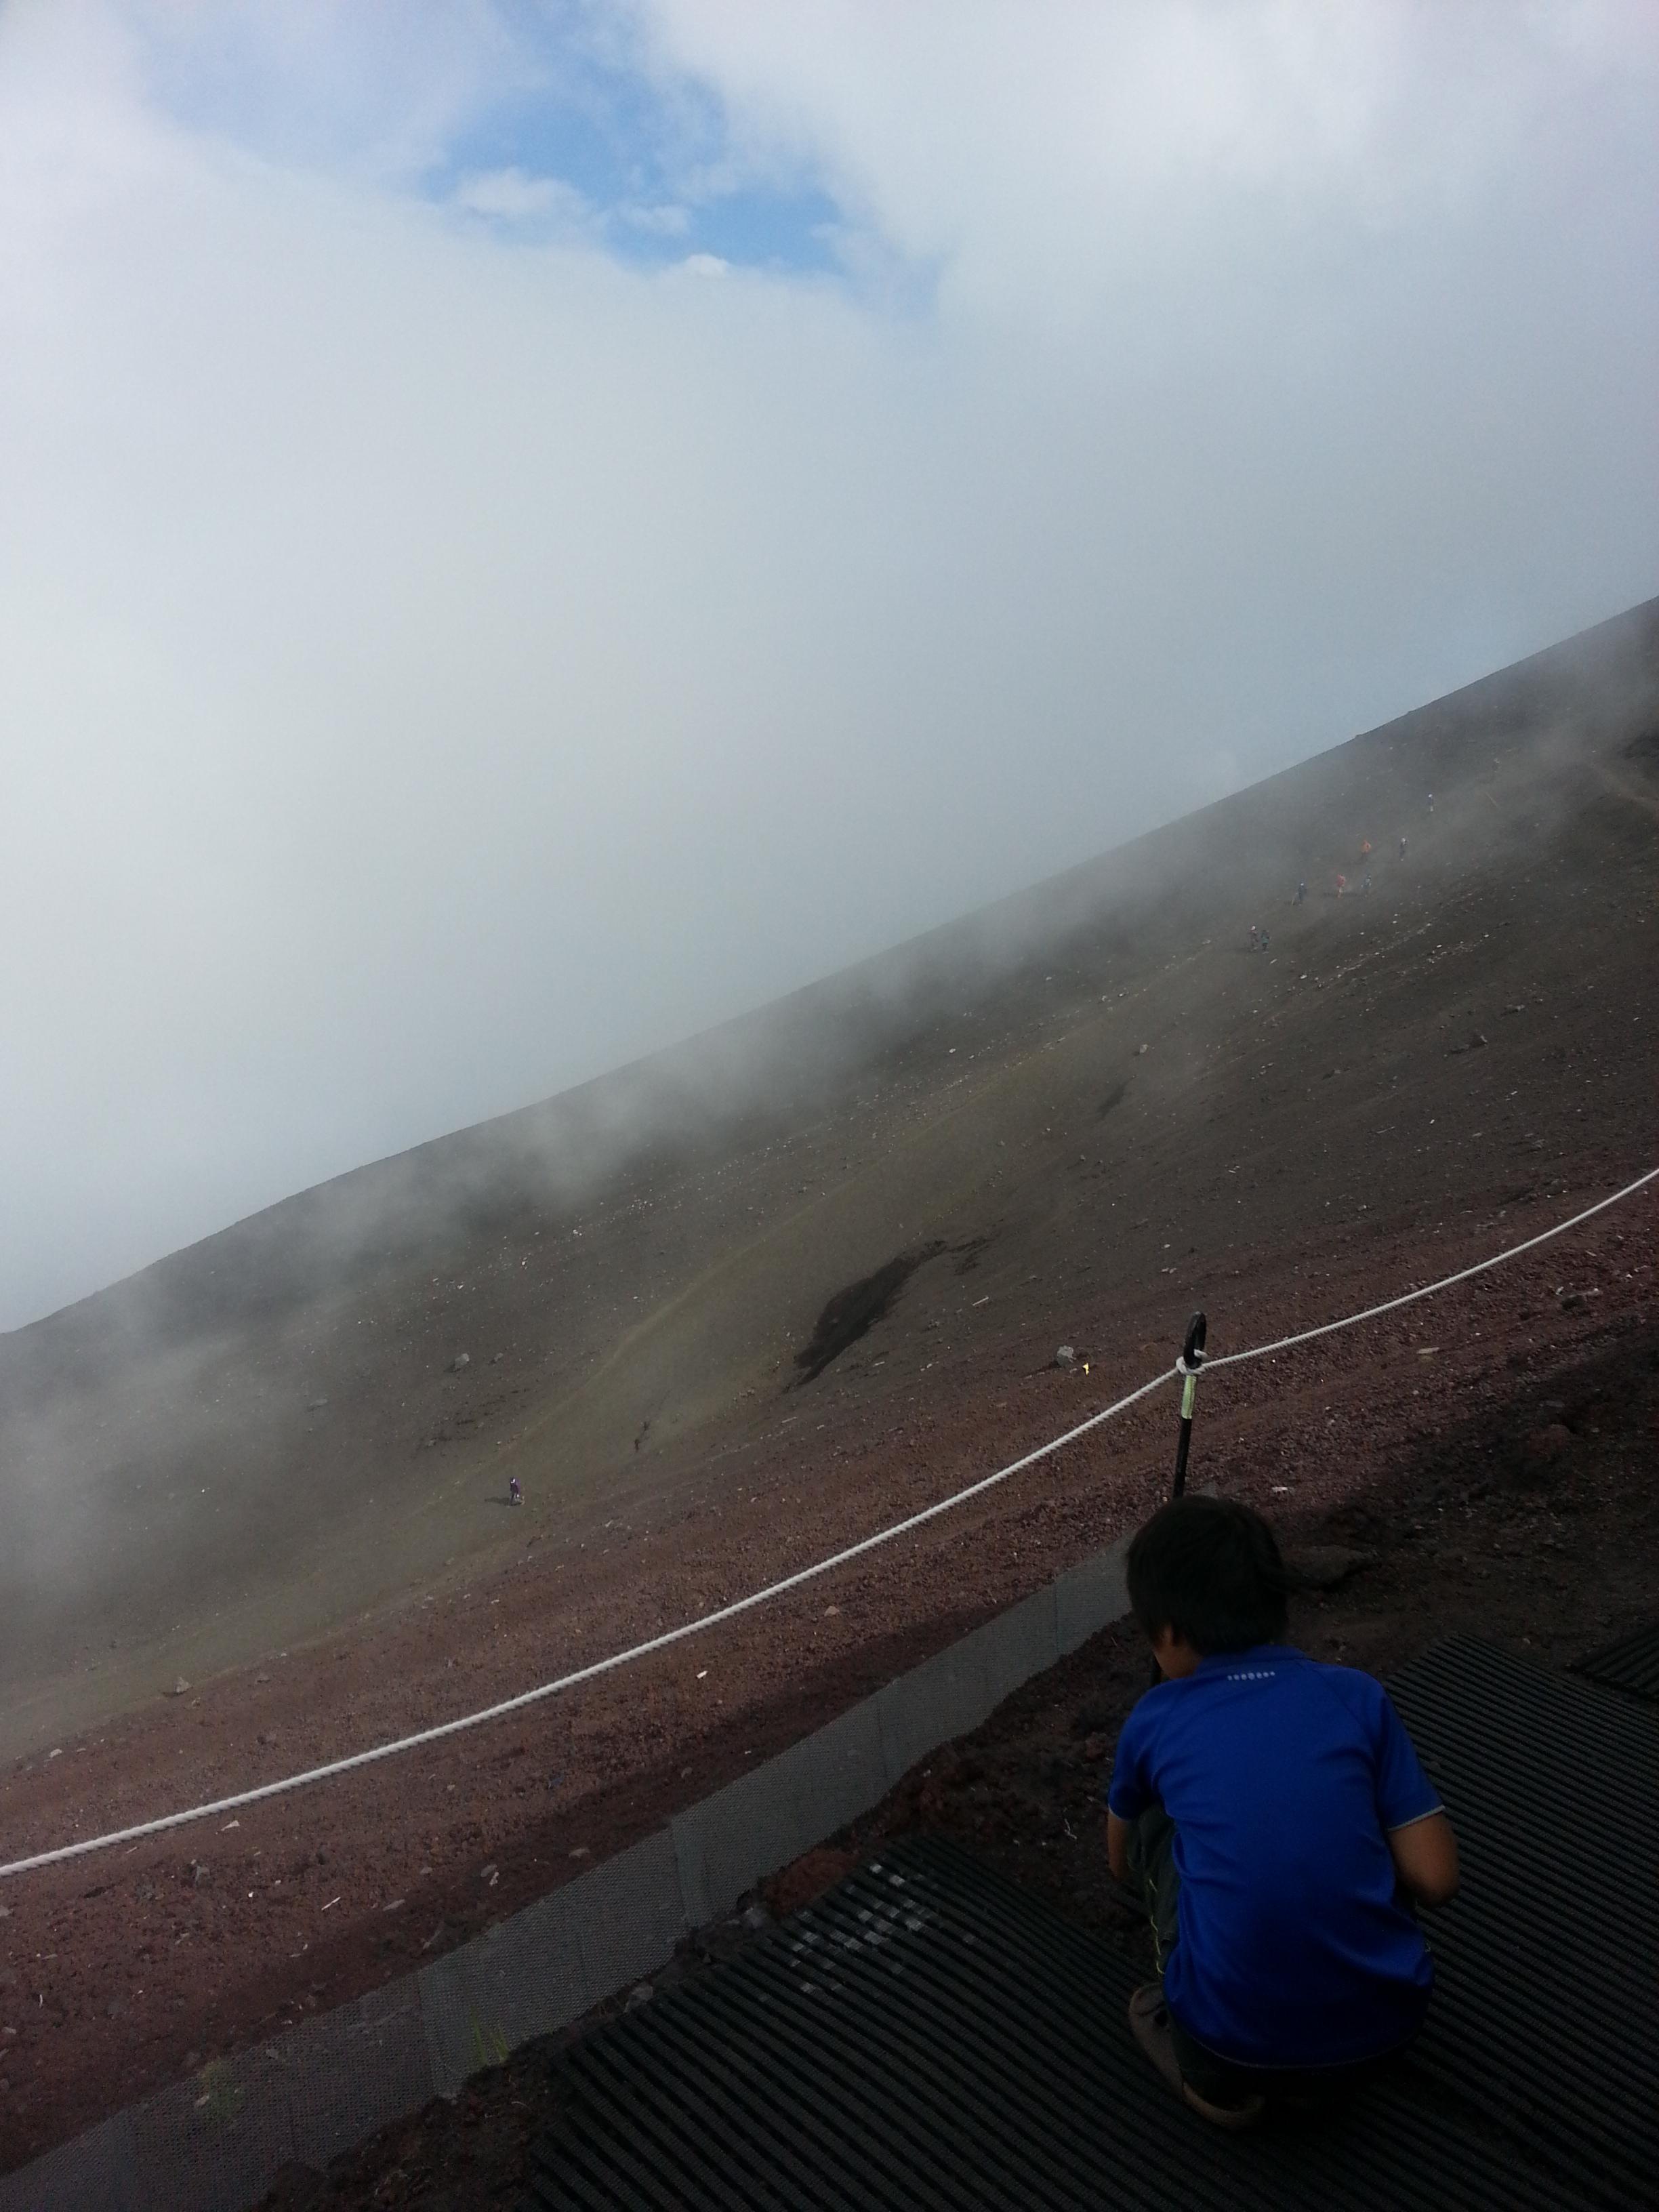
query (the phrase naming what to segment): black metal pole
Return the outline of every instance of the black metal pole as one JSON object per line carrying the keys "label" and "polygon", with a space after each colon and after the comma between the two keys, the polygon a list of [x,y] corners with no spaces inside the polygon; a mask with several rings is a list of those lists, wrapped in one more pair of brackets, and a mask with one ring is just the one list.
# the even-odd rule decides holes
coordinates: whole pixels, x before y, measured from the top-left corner
{"label": "black metal pole", "polygon": [[[1207,1318],[1201,1310],[1191,1316],[1176,1370],[1183,1376],[1176,1464],[1170,1503],[1181,1498],[1184,1491],[1191,1441],[1197,1375],[1204,1361]],[[1154,1688],[1164,1677],[1157,1658],[1152,1659],[1150,1679]]]}
{"label": "black metal pole", "polygon": [[1200,1310],[1189,1320],[1178,1369],[1183,1378],[1176,1459],[1171,1496],[1171,1502],[1183,1495],[1191,1440],[1197,1375],[1204,1361],[1207,1317]]}

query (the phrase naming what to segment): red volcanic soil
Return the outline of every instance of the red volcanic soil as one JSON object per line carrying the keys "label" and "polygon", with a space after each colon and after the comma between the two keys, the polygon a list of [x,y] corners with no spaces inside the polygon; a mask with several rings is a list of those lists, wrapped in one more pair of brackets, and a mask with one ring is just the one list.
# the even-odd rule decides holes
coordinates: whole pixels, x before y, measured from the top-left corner
{"label": "red volcanic soil", "polygon": [[[460,1138],[260,1218],[0,1346],[0,1460],[19,1537],[5,1566],[3,1857],[142,1820],[470,1711],[739,1596],[990,1472],[1169,1364],[1194,1304],[1218,1353],[1354,1310],[1535,1233],[1657,1162],[1652,1044],[1659,696],[1651,609],[1218,806],[882,976],[786,1009],[768,1107],[646,1132],[560,1182],[552,1122]],[[0,2169],[191,2069],[407,1971],[617,1848],[1115,1536],[1162,1495],[1174,1407],[1163,1394],[917,1534],[722,1627],[498,1723],[241,1813],[0,1885]],[[1206,1380],[1194,1473],[1300,1529],[1346,1528],[1364,1499],[1415,1501],[1409,1538],[1377,1508],[1400,1601],[1341,1596],[1345,1656],[1380,1666],[1442,1616],[1549,1644],[1621,1627],[1653,1577],[1653,1522],[1621,1502],[1652,1470],[1651,1430],[1598,1443],[1595,1362],[1652,1357],[1655,1188],[1535,1253],[1398,1315]],[[809,1380],[800,1355],[836,1299],[866,1327]],[[1369,897],[1322,895],[1363,835],[1378,848]],[[886,1303],[842,1295],[890,1267]],[[1090,1360],[1087,1374],[1052,1364],[1062,1341]]]}

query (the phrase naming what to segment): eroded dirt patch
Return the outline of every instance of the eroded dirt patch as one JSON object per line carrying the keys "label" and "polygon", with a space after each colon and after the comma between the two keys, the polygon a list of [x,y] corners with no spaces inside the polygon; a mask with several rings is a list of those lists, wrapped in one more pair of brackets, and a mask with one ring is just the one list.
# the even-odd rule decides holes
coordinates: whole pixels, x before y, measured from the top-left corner
{"label": "eroded dirt patch", "polygon": [[800,1384],[814,1380],[836,1358],[888,1315],[902,1288],[919,1267],[945,1248],[938,1242],[898,1255],[874,1272],[835,1293],[821,1311],[810,1340],[794,1356]]}

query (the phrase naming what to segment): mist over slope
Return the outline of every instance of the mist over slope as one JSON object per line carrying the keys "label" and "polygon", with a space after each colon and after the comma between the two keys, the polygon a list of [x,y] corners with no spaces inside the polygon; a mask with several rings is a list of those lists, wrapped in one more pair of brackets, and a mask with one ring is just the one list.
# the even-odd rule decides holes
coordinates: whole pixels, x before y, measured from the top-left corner
{"label": "mist over slope", "polygon": [[[1087,865],[680,1048],[538,1106],[361,1170],[258,1215],[0,1343],[0,1680],[17,1701],[72,1676],[87,1713],[146,1696],[178,1665],[224,1665],[311,1632],[505,1537],[502,1492],[515,1472],[542,1514],[680,1482],[763,1424],[833,1425],[849,1397],[942,1387],[982,1345],[1018,1337],[1044,1359],[1077,1321],[1134,1330],[1228,1255],[1390,1215],[1433,1230],[1447,1193],[1476,1188],[1516,1205],[1562,1186],[1590,1152],[1645,1166],[1654,1140],[1654,859],[1659,817],[1659,600]],[[890,1268],[868,1333],[809,1381],[799,1357],[832,1299]]]}

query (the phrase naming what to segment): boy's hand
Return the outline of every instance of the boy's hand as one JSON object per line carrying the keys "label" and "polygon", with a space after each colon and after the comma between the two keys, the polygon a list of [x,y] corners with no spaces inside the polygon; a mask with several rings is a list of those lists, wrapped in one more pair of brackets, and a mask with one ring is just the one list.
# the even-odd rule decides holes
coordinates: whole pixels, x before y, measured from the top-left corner
{"label": "boy's hand", "polygon": [[1444,1812],[1437,1812],[1387,1832],[1387,1842],[1401,1882],[1420,1905],[1432,1906],[1445,1903],[1455,1894],[1459,1885],[1459,1863],[1455,1835]]}

